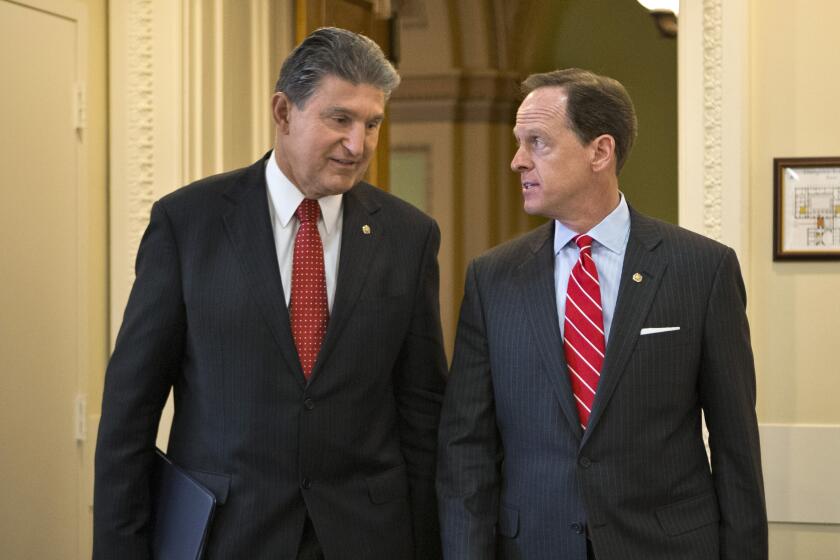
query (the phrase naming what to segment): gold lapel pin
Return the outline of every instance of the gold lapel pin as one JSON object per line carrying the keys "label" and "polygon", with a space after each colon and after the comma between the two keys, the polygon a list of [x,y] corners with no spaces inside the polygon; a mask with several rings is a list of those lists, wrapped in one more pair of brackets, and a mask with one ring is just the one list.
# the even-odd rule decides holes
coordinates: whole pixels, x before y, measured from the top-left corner
{"label": "gold lapel pin", "polygon": [[371,231],[371,229],[369,225],[366,224],[362,226],[362,230],[363,234],[368,235],[370,235]]}
{"label": "gold lapel pin", "polygon": [[632,277],[633,281],[637,283],[641,283],[643,279],[643,275],[637,272]]}

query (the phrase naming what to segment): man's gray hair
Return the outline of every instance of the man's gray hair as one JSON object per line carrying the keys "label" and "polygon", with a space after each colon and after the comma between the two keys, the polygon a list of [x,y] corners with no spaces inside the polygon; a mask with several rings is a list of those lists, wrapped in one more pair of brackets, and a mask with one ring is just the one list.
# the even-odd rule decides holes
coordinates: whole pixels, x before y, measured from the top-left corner
{"label": "man's gray hair", "polygon": [[292,51],[283,63],[274,92],[283,92],[296,107],[302,108],[318,87],[325,76],[332,75],[356,85],[364,84],[373,86],[383,91],[386,101],[391,93],[400,84],[400,77],[392,64],[388,61],[380,47],[369,38],[340,28],[324,27],[316,30],[312,33]]}

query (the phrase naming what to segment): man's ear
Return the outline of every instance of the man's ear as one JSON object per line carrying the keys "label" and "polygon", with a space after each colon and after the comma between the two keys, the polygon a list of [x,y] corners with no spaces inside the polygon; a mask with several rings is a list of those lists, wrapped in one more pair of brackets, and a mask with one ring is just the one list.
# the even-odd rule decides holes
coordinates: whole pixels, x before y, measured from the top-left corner
{"label": "man's ear", "polygon": [[600,172],[610,167],[615,165],[615,140],[610,134],[603,134],[593,139],[590,145],[592,148],[592,158],[591,163],[593,171]]}
{"label": "man's ear", "polygon": [[284,92],[276,92],[272,97],[272,112],[274,121],[278,128],[278,131],[285,134],[289,132],[289,120],[292,107],[292,103]]}

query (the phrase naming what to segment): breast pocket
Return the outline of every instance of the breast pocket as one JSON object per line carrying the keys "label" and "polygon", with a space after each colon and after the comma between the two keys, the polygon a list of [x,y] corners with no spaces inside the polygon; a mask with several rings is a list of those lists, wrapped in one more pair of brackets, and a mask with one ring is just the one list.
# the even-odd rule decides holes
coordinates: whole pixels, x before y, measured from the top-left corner
{"label": "breast pocket", "polygon": [[662,349],[683,346],[690,340],[690,329],[682,326],[677,330],[658,332],[652,332],[648,334],[639,334],[636,350],[658,349]]}

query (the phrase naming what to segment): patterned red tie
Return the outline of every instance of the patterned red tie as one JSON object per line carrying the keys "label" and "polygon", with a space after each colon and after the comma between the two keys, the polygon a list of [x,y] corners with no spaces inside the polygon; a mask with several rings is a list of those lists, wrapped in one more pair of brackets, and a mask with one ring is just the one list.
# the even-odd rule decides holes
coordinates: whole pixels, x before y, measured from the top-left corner
{"label": "patterned red tie", "polygon": [[592,238],[587,235],[580,235],[573,238],[579,248],[579,258],[570,275],[566,295],[564,333],[564,352],[582,428],[587,428],[604,358],[605,341],[599,279],[591,253]]}
{"label": "patterned red tie", "polygon": [[317,227],[320,208],[317,200],[304,199],[296,211],[300,224],[295,240],[293,260],[290,310],[292,331],[300,362],[306,379],[310,378],[326,330],[329,316],[324,268],[324,256],[322,242]]}

